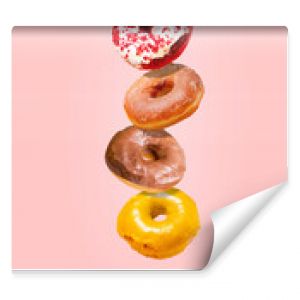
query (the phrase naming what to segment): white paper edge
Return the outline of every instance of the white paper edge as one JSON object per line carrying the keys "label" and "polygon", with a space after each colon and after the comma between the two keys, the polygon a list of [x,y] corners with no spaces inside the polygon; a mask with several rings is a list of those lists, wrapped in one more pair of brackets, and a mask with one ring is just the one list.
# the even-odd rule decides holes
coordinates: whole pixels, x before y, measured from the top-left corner
{"label": "white paper edge", "polygon": [[272,187],[252,195],[227,206],[218,210],[213,212],[211,216],[214,227],[214,240],[213,247],[210,259],[207,266],[211,265],[224,251],[227,247],[250,222],[257,214],[262,208],[266,206],[283,187],[285,183],[280,184]]}

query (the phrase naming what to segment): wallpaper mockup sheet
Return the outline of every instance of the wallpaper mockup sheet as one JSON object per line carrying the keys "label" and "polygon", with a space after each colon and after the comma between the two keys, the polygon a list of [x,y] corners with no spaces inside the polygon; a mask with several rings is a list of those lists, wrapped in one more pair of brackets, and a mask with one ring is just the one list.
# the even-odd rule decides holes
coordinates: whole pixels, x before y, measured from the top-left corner
{"label": "wallpaper mockup sheet", "polygon": [[13,224],[12,231],[13,269],[168,269],[199,270],[215,259],[234,237],[279,190],[287,180],[287,29],[283,27],[202,27],[180,26],[114,26],[110,27],[14,27],[12,35],[13,149]]}

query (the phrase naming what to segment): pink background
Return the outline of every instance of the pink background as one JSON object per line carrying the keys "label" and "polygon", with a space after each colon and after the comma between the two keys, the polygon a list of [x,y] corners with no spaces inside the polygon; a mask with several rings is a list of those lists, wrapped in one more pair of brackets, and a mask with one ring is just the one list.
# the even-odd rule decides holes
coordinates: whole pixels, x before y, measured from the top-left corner
{"label": "pink background", "polygon": [[285,28],[199,28],[194,31],[189,45],[178,61],[195,69],[203,79],[206,93],[199,109],[193,116],[168,129],[183,147],[187,161],[187,172],[178,187],[193,197],[197,203],[203,228],[190,246],[181,254],[171,259],[157,260],[146,258],[133,251],[116,233],[116,219],[121,207],[138,192],[115,179],[104,163],[104,152],[109,141],[115,132],[130,124],[123,110],[123,100],[126,89],[143,73],[125,64],[112,45],[110,29],[96,27],[74,28],[40,28],[18,27],[13,30],[13,269],[51,269],[148,268],[194,269],[203,267],[208,261],[213,242],[213,227],[209,214],[214,210],[287,179],[286,155],[286,105],[287,83],[286,64],[287,52],[286,45],[287,33]]}

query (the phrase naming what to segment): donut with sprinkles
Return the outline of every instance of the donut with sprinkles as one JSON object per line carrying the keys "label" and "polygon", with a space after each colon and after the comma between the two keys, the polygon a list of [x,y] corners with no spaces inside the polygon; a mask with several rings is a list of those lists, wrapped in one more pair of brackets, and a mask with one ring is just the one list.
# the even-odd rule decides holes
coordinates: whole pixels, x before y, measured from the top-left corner
{"label": "donut with sprinkles", "polygon": [[180,56],[188,44],[192,31],[192,27],[188,26],[114,26],[112,30],[112,36],[113,42],[122,58],[134,67],[138,69],[158,69],[170,63]]}

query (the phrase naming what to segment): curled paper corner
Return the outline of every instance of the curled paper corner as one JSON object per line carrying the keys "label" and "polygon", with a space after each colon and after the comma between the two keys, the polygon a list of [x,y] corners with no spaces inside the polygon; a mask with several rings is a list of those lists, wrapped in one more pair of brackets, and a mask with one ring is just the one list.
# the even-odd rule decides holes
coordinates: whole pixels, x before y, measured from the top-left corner
{"label": "curled paper corner", "polygon": [[231,243],[243,230],[265,206],[285,187],[287,182],[282,183],[254,194],[213,212],[211,216],[214,228],[214,239],[211,256],[206,267],[209,267],[226,249]]}

